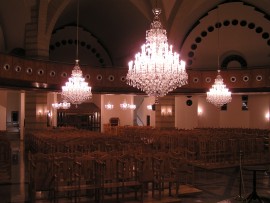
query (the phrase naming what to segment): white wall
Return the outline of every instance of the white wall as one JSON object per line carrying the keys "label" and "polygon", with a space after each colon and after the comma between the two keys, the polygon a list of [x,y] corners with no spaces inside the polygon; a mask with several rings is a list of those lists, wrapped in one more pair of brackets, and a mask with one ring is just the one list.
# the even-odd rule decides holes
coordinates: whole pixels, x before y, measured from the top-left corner
{"label": "white wall", "polygon": [[227,105],[227,111],[222,111],[217,108],[212,104],[206,102],[206,96],[199,96],[198,102],[198,106],[202,111],[201,115],[198,115],[198,127],[225,127],[232,128],[236,127],[241,128],[259,128],[263,129],[270,128],[269,120],[265,116],[268,112],[269,114],[270,99],[270,94],[249,94],[248,97],[248,111],[242,111],[242,95],[232,95],[232,102]]}
{"label": "white wall", "polygon": [[242,110],[242,95],[234,95],[233,98],[232,102],[228,103],[227,106],[227,111],[220,111],[220,127],[234,128],[237,127],[245,128],[249,128],[249,114],[251,110],[245,111]]}
{"label": "white wall", "polygon": [[23,140],[24,138],[24,129],[25,113],[25,94],[26,93],[22,92],[20,94],[20,113],[19,117],[20,129],[20,139]]}
{"label": "white wall", "polygon": [[[198,96],[193,96],[190,98],[189,98],[186,96],[176,96],[175,99],[175,127],[179,129],[192,129],[198,126],[197,105],[198,107]],[[186,102],[189,99],[193,101],[192,105],[190,106],[187,105]]]}
{"label": "white wall", "polygon": [[[122,110],[120,107],[120,103],[122,103],[125,99],[127,103],[133,103],[133,95],[101,95],[101,124],[102,128],[101,131],[103,131],[103,124],[108,124],[111,117],[118,117],[120,120],[120,124],[121,126],[130,125],[132,126],[133,124],[133,116],[134,111],[129,109],[125,110]],[[112,103],[114,106],[115,107],[111,110],[104,109],[106,108],[103,106],[109,102]]]}
{"label": "white wall", "polygon": [[266,128],[270,129],[269,120],[264,116],[268,113],[269,114],[270,94],[264,94],[258,95],[260,94],[256,95],[253,95],[249,96],[248,105],[249,103],[249,109],[250,115],[249,113],[250,120],[249,124],[250,128],[260,128],[264,129]]}
{"label": "white wall", "polygon": [[198,127],[219,127],[220,119],[219,115],[219,111],[215,106],[211,104],[206,101],[206,97],[205,95],[203,96],[198,96],[198,106],[201,110],[202,111],[200,115],[198,115]]}

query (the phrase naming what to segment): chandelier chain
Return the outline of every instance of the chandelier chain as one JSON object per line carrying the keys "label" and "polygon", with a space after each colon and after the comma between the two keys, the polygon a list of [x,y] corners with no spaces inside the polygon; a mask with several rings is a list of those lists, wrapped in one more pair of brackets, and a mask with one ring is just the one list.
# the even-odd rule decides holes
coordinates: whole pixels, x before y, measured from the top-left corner
{"label": "chandelier chain", "polygon": [[78,28],[79,26],[79,0],[76,1],[78,1],[77,4],[77,17],[76,21],[77,19],[76,33],[77,40],[76,49],[76,60],[78,60],[79,51],[78,48],[79,40],[78,42],[79,36]]}
{"label": "chandelier chain", "polygon": [[79,52],[78,48],[79,40],[79,34],[78,30],[79,20],[79,0],[77,0],[77,22],[76,33],[77,37],[76,52],[76,56],[75,65],[72,71],[71,77],[67,80],[69,81],[65,83],[65,86],[62,86],[62,92],[61,94],[64,99],[69,102],[76,105],[80,104],[86,101],[87,100],[92,98],[92,95],[91,88],[85,80],[83,76],[82,71],[79,65],[79,61],[78,56]]}
{"label": "chandelier chain", "polygon": [[219,30],[221,26],[220,22],[219,21],[219,11],[217,6],[217,17],[218,19],[216,24],[217,30],[217,41],[218,64],[217,71],[218,73],[214,83],[210,89],[207,93],[207,97],[206,98],[207,102],[211,103],[218,107],[219,108],[228,103],[232,101],[231,93],[226,86],[223,81],[223,79],[221,75],[220,74],[220,50],[220,42]]}

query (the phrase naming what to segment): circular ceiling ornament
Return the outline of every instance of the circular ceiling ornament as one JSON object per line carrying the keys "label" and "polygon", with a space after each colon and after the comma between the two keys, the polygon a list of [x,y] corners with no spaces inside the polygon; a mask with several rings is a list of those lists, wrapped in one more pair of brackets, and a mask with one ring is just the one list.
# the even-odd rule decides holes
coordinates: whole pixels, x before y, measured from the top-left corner
{"label": "circular ceiling ornament", "polygon": [[44,75],[44,70],[43,69],[40,69],[37,71],[38,75],[42,76],[40,75]]}
{"label": "circular ceiling ornament", "polygon": [[48,74],[52,77],[55,77],[56,76],[56,72],[54,71],[50,71],[50,74]]}
{"label": "circular ceiling ornament", "polygon": [[26,73],[29,75],[31,75],[33,71],[32,68],[28,67],[26,70]]}
{"label": "circular ceiling ornament", "polygon": [[66,78],[67,77],[67,73],[65,72],[64,71],[61,75],[61,77]]}
{"label": "circular ceiling ornament", "polygon": [[10,69],[10,65],[6,63],[6,64],[3,66],[4,70],[8,71]]}
{"label": "circular ceiling ornament", "polygon": [[109,75],[108,80],[111,82],[113,82],[115,78],[114,77],[113,75]]}
{"label": "circular ceiling ornament", "polygon": [[90,78],[90,74],[86,74],[85,77],[85,78],[89,80]]}
{"label": "circular ceiling ornament", "polygon": [[249,76],[243,76],[243,80],[244,82],[248,82],[249,80]]}
{"label": "circular ceiling ornament", "polygon": [[97,80],[101,81],[102,79],[102,75],[100,74],[98,75],[97,75],[96,79],[97,77]]}
{"label": "circular ceiling ornament", "polygon": [[20,66],[16,66],[15,69],[16,72],[21,72],[22,68]]}
{"label": "circular ceiling ornament", "polygon": [[236,78],[237,77],[234,76],[230,77],[230,81],[234,83],[235,81],[236,83]]}
{"label": "circular ceiling ornament", "polygon": [[199,78],[198,77],[194,77],[193,79],[193,83],[198,83],[199,82]]}
{"label": "circular ceiling ornament", "polygon": [[261,75],[257,75],[256,78],[256,80],[260,82],[261,80],[262,82],[262,76]]}
{"label": "circular ceiling ornament", "polygon": [[211,78],[210,77],[206,77],[205,80],[206,83],[210,83],[211,82]]}

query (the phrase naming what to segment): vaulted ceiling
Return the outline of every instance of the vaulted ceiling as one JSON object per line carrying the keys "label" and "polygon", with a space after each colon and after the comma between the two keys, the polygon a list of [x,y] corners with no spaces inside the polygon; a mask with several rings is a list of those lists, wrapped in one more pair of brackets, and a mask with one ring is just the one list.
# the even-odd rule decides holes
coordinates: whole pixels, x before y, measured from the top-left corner
{"label": "vaulted ceiling", "polygon": [[[153,19],[152,8],[157,7],[162,8],[161,20],[164,27],[167,31],[169,43],[174,46],[174,51],[181,53],[181,57],[186,61],[189,69],[215,69],[217,65],[217,59],[220,55],[220,61],[228,67],[240,67],[244,65],[248,67],[270,66],[270,17],[270,0],[244,0],[240,1],[234,0],[120,0],[79,0],[79,13],[77,10],[78,0],[50,0],[46,1],[40,0],[11,0],[0,2],[0,48],[2,52],[10,52],[17,48],[26,49],[25,40],[26,24],[30,23],[35,9],[39,19],[37,32],[43,32],[40,24],[45,22],[48,41],[44,43],[41,49],[48,49],[48,56],[50,60],[73,63],[75,58],[77,15],[79,20],[79,56],[81,63],[96,67],[127,67],[128,61],[133,59],[136,52],[140,51],[141,44],[145,42],[145,33]],[[217,32],[216,25],[218,21],[222,23],[219,32],[219,40],[217,40]]]}

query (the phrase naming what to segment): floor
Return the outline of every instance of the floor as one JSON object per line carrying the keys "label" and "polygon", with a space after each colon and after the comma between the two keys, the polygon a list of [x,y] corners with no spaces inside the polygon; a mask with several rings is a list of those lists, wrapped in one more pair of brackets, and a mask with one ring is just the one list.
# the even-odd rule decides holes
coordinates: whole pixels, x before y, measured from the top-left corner
{"label": "floor", "polygon": [[[182,190],[182,194],[178,197],[169,197],[166,191],[164,193],[161,200],[153,199],[150,193],[151,192],[145,193],[144,202],[148,203],[152,202],[159,203],[167,203],[171,202],[178,203],[178,202],[185,203],[226,203],[247,202],[249,201],[244,200],[252,191],[253,186],[252,181],[253,176],[252,171],[246,171],[242,166],[242,183],[241,192],[239,189],[239,182],[240,167],[234,167],[236,168],[231,168],[211,170],[208,169],[196,168],[196,174],[194,186],[200,191],[198,192],[183,194],[184,188],[180,188],[180,193]],[[12,145],[12,166],[11,173],[12,177],[10,182],[0,181],[0,203],[18,203],[29,202],[28,197],[28,182],[27,167],[25,161],[24,143],[18,139],[18,135],[15,133],[9,135]],[[263,201],[265,203],[270,203],[270,174],[269,169],[270,165],[264,165],[269,170],[264,172],[262,171],[257,172],[257,192]],[[37,203],[44,203],[48,201],[38,200]],[[114,202],[111,198],[105,202]],[[130,200],[124,201],[134,203],[136,201]],[[71,201],[63,200],[59,202],[69,202]],[[253,200],[250,202],[260,202],[257,200]]]}

